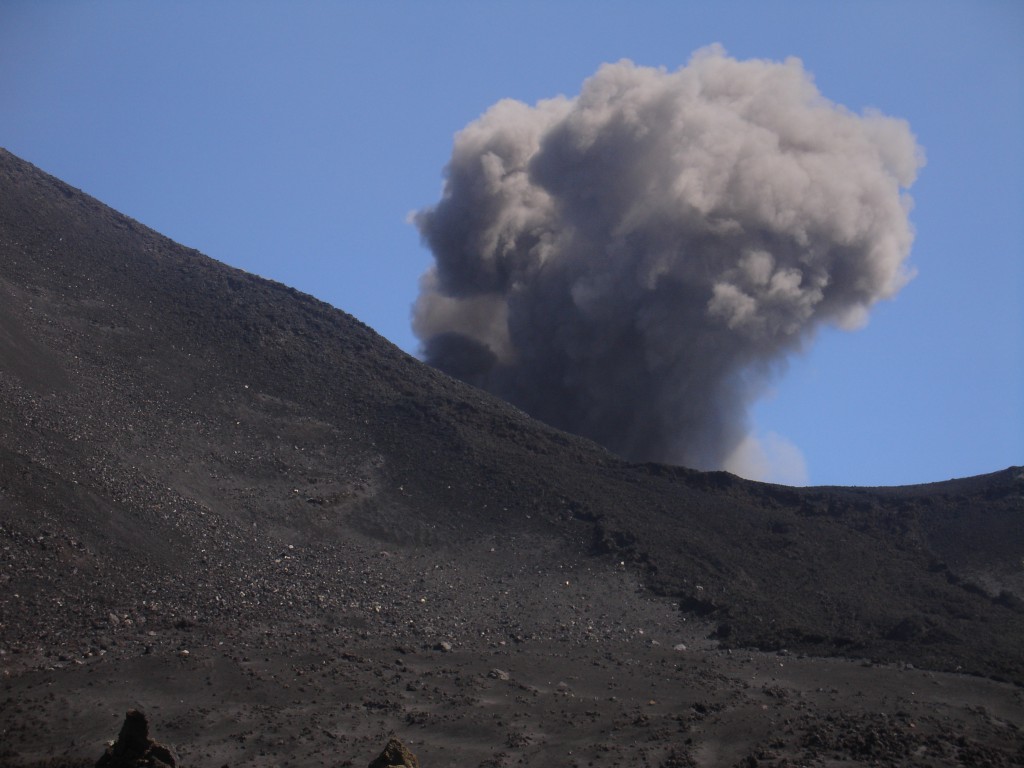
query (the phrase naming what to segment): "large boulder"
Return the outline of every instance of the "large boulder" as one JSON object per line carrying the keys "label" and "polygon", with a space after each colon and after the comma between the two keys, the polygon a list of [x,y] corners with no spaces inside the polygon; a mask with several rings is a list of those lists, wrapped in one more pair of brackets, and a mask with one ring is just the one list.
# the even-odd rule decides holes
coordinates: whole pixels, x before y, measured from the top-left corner
{"label": "large boulder", "polygon": [[178,759],[173,749],[149,738],[149,726],[146,716],[139,710],[130,710],[126,714],[125,720],[116,742],[109,746],[96,764],[96,768],[178,768]]}
{"label": "large boulder", "polygon": [[416,757],[398,738],[392,738],[388,742],[383,752],[373,761],[369,764],[368,768],[420,768]]}

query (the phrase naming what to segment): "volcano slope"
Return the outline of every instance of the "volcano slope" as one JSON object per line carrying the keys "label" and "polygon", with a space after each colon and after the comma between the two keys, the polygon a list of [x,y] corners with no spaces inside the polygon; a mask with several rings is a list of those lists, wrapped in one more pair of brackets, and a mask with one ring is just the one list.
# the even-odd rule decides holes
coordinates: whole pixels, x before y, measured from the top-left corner
{"label": "volcano slope", "polygon": [[160,740],[175,745],[185,765],[366,765],[394,732],[426,766],[609,766],[902,764],[1019,764],[1024,757],[1024,568],[1024,475],[1020,467],[970,479],[899,488],[789,488],[666,466],[630,464],[418,363],[348,315],[282,285],[239,272],[171,241],[0,150],[0,765],[79,764],[96,760],[130,708],[145,709]]}

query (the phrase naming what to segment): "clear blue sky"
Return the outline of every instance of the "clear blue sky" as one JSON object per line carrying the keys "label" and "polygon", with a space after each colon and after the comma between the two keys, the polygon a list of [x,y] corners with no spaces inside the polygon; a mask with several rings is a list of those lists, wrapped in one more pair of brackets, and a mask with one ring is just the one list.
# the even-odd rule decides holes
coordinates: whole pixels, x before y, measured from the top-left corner
{"label": "clear blue sky", "polygon": [[917,236],[910,262],[919,274],[894,300],[878,304],[867,327],[856,332],[826,331],[802,358],[792,359],[753,414],[760,435],[776,435],[800,449],[810,484],[901,484],[995,471],[1024,459],[1024,2],[977,0],[966,2],[483,2],[80,2],[0,0],[0,145],[168,236],[234,266],[286,283],[350,312],[411,354],[417,351],[409,320],[419,277],[433,260],[406,215],[437,200],[454,133],[502,97],[532,102],[559,94],[574,95],[601,63],[626,59],[671,70],[685,64],[694,50],[718,41],[736,58],[801,58],[824,96],[857,112],[869,107],[908,120],[928,158],[912,191]]}

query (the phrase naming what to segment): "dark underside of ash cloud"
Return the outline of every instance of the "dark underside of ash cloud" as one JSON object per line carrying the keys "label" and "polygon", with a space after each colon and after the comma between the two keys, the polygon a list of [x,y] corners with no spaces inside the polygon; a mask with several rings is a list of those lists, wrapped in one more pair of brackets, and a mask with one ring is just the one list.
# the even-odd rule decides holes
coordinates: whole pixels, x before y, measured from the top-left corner
{"label": "dark underside of ash cloud", "polygon": [[428,363],[499,395],[552,425],[595,439],[621,456],[708,468],[727,467],[747,434],[747,406],[784,357],[803,348],[825,322],[852,329],[862,324],[874,302],[893,296],[911,276],[905,265],[913,237],[906,194],[924,158],[906,122],[873,112],[857,115],[823,97],[800,62],[738,61],[711,46],[674,73],[624,62],[604,66],[584,83],[580,96],[528,104],[504,99],[457,134],[441,200],[414,218],[437,263],[423,278],[413,322]]}

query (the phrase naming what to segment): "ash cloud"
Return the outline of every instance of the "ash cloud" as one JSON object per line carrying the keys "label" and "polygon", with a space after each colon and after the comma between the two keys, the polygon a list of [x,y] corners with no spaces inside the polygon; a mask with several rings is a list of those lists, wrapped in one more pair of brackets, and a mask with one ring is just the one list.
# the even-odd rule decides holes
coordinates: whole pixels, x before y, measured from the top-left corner
{"label": "ash cloud", "polygon": [[601,66],[575,98],[558,97],[531,105],[504,99],[456,135],[441,200],[413,217],[437,264],[423,276],[413,324],[428,363],[510,400],[542,421],[594,439],[624,457],[715,469],[727,465],[748,438],[747,407],[788,355],[802,349],[824,322],[852,329],[863,324],[873,303],[894,295],[911,276],[905,266],[913,238],[906,192],[924,159],[906,122],[873,112],[858,115],[822,97],[798,59],[736,61],[716,46],[697,52],[686,66],[672,72],[622,62]]}

